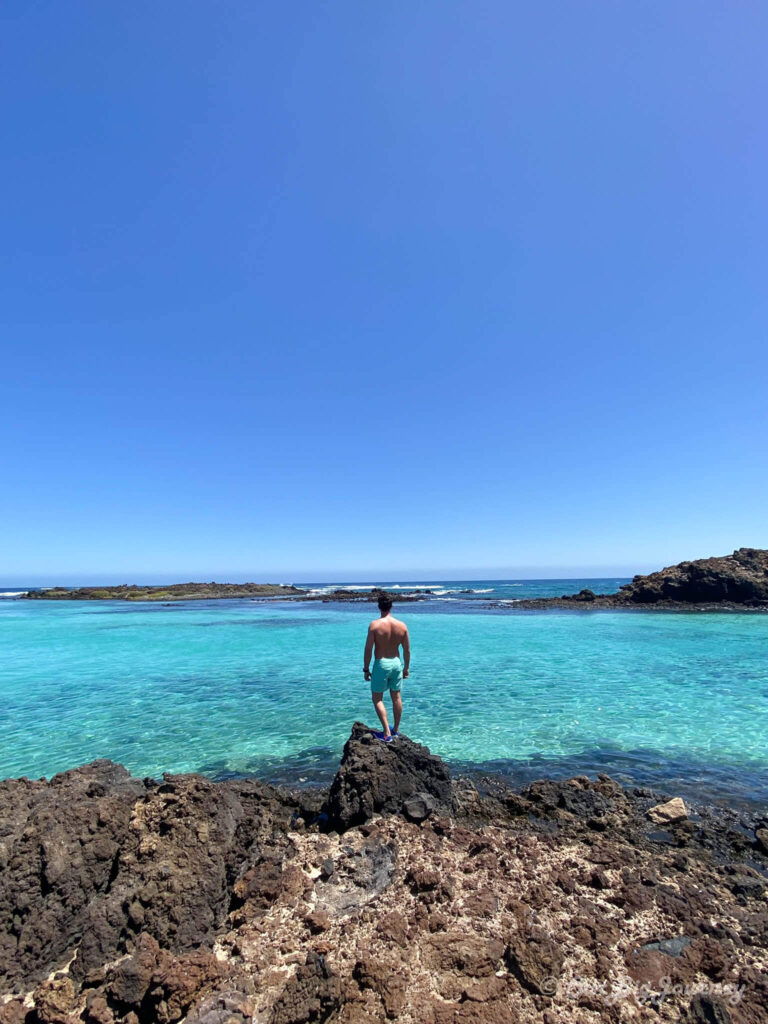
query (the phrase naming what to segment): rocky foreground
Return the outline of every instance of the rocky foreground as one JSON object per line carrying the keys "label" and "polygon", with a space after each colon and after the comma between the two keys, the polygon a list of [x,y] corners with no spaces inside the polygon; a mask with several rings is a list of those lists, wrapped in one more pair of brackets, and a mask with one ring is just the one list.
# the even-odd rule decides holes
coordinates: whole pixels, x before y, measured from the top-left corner
{"label": "rocky foreground", "polygon": [[648,575],[636,575],[631,583],[623,585],[616,594],[598,595],[586,588],[577,593],[554,598],[528,599],[514,602],[514,609],[535,610],[549,608],[625,610],[647,608],[673,610],[745,610],[768,611],[768,549],[739,548],[731,555],[683,562]]}
{"label": "rocky foreground", "polygon": [[452,780],[444,762],[405,737],[386,745],[357,723],[330,791],[287,792],[250,779],[214,783],[196,774],[139,780],[109,761],[98,761],[47,780],[0,782],[0,1020],[4,1024],[145,1024],[210,1024],[404,1021],[428,1024],[677,1021],[748,1024],[768,1021],[768,819],[727,811],[688,808],[645,790],[628,791],[606,776],[537,782],[518,793],[488,779],[481,792],[466,780]]}

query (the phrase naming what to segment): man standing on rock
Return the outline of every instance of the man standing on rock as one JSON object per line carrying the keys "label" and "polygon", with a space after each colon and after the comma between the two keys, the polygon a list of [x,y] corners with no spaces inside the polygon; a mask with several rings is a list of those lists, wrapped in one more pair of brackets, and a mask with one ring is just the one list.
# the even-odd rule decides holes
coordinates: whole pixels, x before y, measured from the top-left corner
{"label": "man standing on rock", "polygon": [[[383,730],[377,736],[387,742],[398,736],[402,710],[401,685],[403,679],[409,677],[410,641],[407,626],[391,614],[393,601],[387,594],[382,593],[377,602],[381,616],[369,624],[364,653],[364,678],[371,683],[372,699]],[[392,701],[394,720],[394,729],[390,731],[383,697],[385,689],[389,689]],[[373,652],[375,656],[372,672],[368,669]],[[399,649],[402,645],[403,659],[401,664]]]}

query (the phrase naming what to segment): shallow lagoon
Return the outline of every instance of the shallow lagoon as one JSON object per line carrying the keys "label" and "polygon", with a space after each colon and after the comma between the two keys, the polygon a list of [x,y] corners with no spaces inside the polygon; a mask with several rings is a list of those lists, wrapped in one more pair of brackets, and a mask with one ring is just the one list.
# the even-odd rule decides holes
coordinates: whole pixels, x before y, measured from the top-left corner
{"label": "shallow lagoon", "polygon": [[[328,781],[353,720],[376,721],[362,670],[362,646],[372,606],[219,601],[166,607],[150,604],[4,601],[0,609],[3,672],[0,688],[4,722],[0,777],[49,775],[99,756],[122,762],[135,774],[159,776],[163,771],[203,771],[214,777],[253,772],[281,782]],[[446,604],[401,607],[410,624],[414,651],[411,678],[406,682],[404,730],[458,767],[500,771],[516,779],[604,770],[620,778],[705,797],[755,801],[768,800],[768,616],[731,614],[607,613],[505,613]]]}

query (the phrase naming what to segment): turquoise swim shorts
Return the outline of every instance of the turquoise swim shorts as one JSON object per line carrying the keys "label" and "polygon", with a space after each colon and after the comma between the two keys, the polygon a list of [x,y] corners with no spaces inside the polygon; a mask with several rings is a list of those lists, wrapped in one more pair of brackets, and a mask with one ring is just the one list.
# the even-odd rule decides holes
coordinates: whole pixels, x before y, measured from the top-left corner
{"label": "turquoise swim shorts", "polygon": [[394,691],[400,691],[402,682],[402,665],[399,657],[383,658],[374,660],[371,676],[371,692],[382,693],[387,689]]}

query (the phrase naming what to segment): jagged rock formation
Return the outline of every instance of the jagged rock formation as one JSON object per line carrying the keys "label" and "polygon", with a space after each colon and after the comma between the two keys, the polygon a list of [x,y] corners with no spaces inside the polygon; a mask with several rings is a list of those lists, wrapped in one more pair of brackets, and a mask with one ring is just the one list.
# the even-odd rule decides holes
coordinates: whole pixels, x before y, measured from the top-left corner
{"label": "jagged rock formation", "polygon": [[631,583],[622,588],[622,594],[633,603],[657,603],[661,601],[679,601],[689,603],[718,602],[730,602],[738,604],[753,604],[768,603],[768,550],[740,547],[732,555],[682,562],[646,576],[636,576]]}
{"label": "jagged rock formation", "polygon": [[450,772],[444,762],[424,747],[405,737],[388,744],[376,739],[369,728],[357,721],[344,748],[341,765],[332,785],[324,810],[331,825],[342,830],[369,820],[376,813],[399,813],[408,799],[421,794],[434,798],[433,808],[446,812],[451,806]]}
{"label": "jagged rock formation", "polygon": [[631,582],[621,587],[618,593],[609,595],[596,595],[590,590],[585,589],[574,595],[564,595],[559,598],[528,599],[515,602],[513,608],[525,610],[553,608],[623,609],[651,607],[676,610],[694,607],[704,609],[768,610],[768,550],[741,547],[731,555],[682,562],[649,575],[636,575]]}
{"label": "jagged rock formation", "polygon": [[[412,1024],[531,1024],[708,1021],[761,1024],[768,1019],[768,860],[762,840],[768,816],[703,809],[655,834],[645,812],[670,795],[626,790],[606,776],[539,781],[518,793],[489,778],[479,792],[465,778],[451,782],[439,759],[411,741],[370,742],[356,723],[332,793],[289,793],[247,779],[213,783],[195,774],[140,781],[109,761],[95,762],[45,781],[5,780],[0,789],[0,1024],[302,1024],[313,1021],[366,1024],[389,1018]],[[425,822],[409,821],[402,813],[380,814],[415,786],[437,806]],[[386,779],[388,773],[408,779],[402,790]]]}

